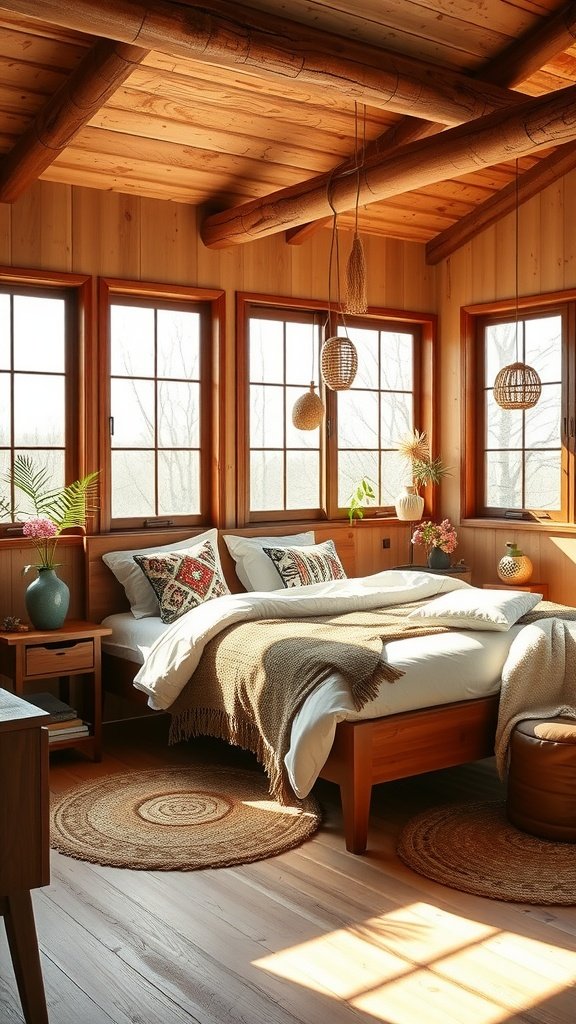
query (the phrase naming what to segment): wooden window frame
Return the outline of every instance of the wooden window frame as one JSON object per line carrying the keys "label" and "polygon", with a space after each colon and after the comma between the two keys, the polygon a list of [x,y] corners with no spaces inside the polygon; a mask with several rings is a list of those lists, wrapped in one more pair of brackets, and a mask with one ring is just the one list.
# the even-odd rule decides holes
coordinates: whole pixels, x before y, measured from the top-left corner
{"label": "wooden window frame", "polygon": [[[249,508],[248,481],[249,477],[248,324],[251,308],[262,308],[279,311],[288,310],[323,314],[326,319],[325,337],[333,336],[342,317],[338,309],[321,300],[296,298],[237,291],[236,302],[237,345],[237,502],[238,525],[303,521],[338,521],[347,518],[347,509],[337,506],[337,479],[334,470],[337,466],[337,394],[324,386],[318,368],[319,386],[318,391],[327,409],[321,428],[320,461],[322,506],[318,509],[309,511],[273,511],[251,512]],[[438,361],[437,328],[438,320],[435,314],[416,312],[384,307],[371,307],[361,316],[345,316],[350,324],[379,325],[385,330],[387,325],[417,330],[419,351],[414,360],[414,421],[420,430],[426,430],[433,451],[438,434],[437,405],[433,400],[435,375]],[[424,492],[426,516],[435,514],[437,488],[427,487]],[[390,509],[385,512],[386,517],[395,518],[395,513]]]}
{"label": "wooden window frame", "polygon": [[[98,282],[99,338],[99,376],[103,384],[99,437],[99,447],[101,454],[101,488],[102,494],[101,529],[156,529],[161,525],[178,526],[219,525],[224,507],[223,440],[222,426],[225,407],[223,360],[223,340],[225,327],[225,290],[161,284],[100,277]],[[110,377],[110,305],[123,300],[161,308],[180,307],[188,302],[203,313],[201,345],[201,378],[202,400],[200,435],[200,469],[201,509],[198,515],[161,517],[111,519],[111,450],[109,428],[111,412]]]}
{"label": "wooden window frame", "polygon": [[[65,300],[65,395],[66,399],[64,456],[65,466],[65,482],[68,483],[98,468],[95,449],[90,443],[88,424],[90,420],[97,416],[97,405],[92,403],[91,383],[86,373],[86,365],[93,365],[94,356],[93,304],[93,278],[89,275],[0,267],[0,285],[3,291],[33,297],[44,296],[51,293]],[[13,524],[0,524],[0,537],[17,532]],[[94,521],[89,524],[94,530]]]}
{"label": "wooden window frame", "polygon": [[[521,522],[525,524],[575,525],[576,520],[575,494],[576,446],[576,396],[570,393],[574,391],[576,360],[576,289],[569,290],[466,306],[461,308],[461,348],[464,384],[461,418],[461,499],[462,521]],[[482,500],[484,489],[484,407],[479,385],[484,379],[483,352],[480,335],[487,321],[501,317],[515,318],[517,308],[519,315],[557,312],[563,316],[563,345],[562,409],[564,414],[561,429],[562,458],[561,465],[561,493],[562,509],[557,512],[522,510],[522,516],[501,514],[496,510],[484,507]]]}

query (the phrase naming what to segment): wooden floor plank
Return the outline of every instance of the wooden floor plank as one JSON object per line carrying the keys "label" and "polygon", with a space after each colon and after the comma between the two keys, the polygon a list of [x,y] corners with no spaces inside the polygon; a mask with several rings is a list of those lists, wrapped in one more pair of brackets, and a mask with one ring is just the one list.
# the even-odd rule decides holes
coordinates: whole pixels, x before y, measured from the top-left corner
{"label": "wooden floor plank", "polygon": [[[33,895],[51,1024],[303,1024],[569,1024],[576,1004],[576,907],[534,907],[489,900],[452,890],[417,875],[399,860],[394,849],[403,823],[425,807],[471,799],[502,799],[503,789],[489,760],[375,788],[368,853],[360,858],[345,851],[336,787],[323,781],[315,788],[324,812],[322,827],[312,840],[275,858],[226,869],[185,872],[144,872],[95,866],[53,853],[51,885]],[[105,733],[105,759],[97,765],[69,751],[52,754],[51,789],[60,793],[82,781],[166,764],[223,763],[256,768],[253,756],[211,740],[168,747],[166,720],[110,726]],[[22,1017],[4,936],[0,936],[0,1019],[3,1024],[22,1024]]]}

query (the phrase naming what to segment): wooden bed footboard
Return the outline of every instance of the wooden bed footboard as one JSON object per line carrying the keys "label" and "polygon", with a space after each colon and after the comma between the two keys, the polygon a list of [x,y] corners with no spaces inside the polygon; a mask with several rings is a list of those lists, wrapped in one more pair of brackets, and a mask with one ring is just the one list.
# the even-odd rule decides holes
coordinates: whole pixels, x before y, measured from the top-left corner
{"label": "wooden bed footboard", "polygon": [[[336,783],[340,790],[346,850],[356,854],[365,853],[367,844],[372,788],[377,784],[409,777],[493,756],[494,751],[499,694],[425,709],[394,714],[384,718],[338,724],[332,749],[319,777]],[[146,694],[134,688],[132,680],[139,666],[108,654],[103,654],[103,683],[105,689],[134,702],[142,710],[154,715],[159,713],[148,709]]]}
{"label": "wooden bed footboard", "polygon": [[337,783],[340,789],[346,847],[348,851],[358,854],[366,851],[372,789],[374,784],[396,780],[493,756],[498,709],[499,694],[490,696],[358,722],[342,722],[338,724],[331,752],[320,774],[321,778]]}

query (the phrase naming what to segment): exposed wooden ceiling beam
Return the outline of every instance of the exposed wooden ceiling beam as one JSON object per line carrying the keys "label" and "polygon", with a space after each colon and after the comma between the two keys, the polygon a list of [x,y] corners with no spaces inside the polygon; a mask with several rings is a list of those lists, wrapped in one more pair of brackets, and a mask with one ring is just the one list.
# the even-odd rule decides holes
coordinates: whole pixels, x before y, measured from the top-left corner
{"label": "exposed wooden ceiling beam", "polygon": [[[517,201],[523,203],[576,167],[576,145],[568,144],[519,178],[518,193],[515,184],[505,187],[429,242],[426,246],[426,259],[429,264],[436,264],[470,240],[474,235],[490,226],[514,209]],[[566,7],[546,20],[545,24],[537,26],[488,64],[481,74],[488,80],[509,86],[525,80],[555,56],[570,47],[576,39],[576,2],[572,0]]]}
{"label": "exposed wooden ceiling beam", "polygon": [[149,51],[139,47],[102,39],[90,50],[72,74],[38,114],[14,146],[0,161],[0,202],[13,202],[26,190],[69,144],[78,131],[91,119],[107,99],[132,72],[133,68],[143,60]]}
{"label": "exposed wooden ceiling beam", "polygon": [[329,93],[398,113],[412,115],[450,125],[459,124],[520,101],[518,94],[436,65],[315,29],[287,19],[266,15],[226,0],[172,2],[159,0],[143,3],[137,0],[72,0],[11,0],[0,4],[0,8],[39,19],[66,28],[113,39],[221,66],[236,67],[268,77],[302,85],[319,93]]}
{"label": "exposed wooden ceiling beam", "polygon": [[[436,134],[443,130],[444,126],[416,118],[404,117],[397,125],[393,126],[380,136],[368,143],[361,158],[363,164],[373,156],[391,153],[396,148],[409,142]],[[298,245],[303,243],[321,227],[328,222],[328,218],[322,218],[318,220],[306,223],[286,231],[286,243],[294,245]],[[355,158],[351,158],[339,165],[333,173],[337,175],[345,173],[355,166]]]}
{"label": "exposed wooden ceiling beam", "polygon": [[[572,0],[563,9],[537,25],[511,44],[497,57],[490,61],[475,74],[483,80],[509,87],[522,83],[551,59],[571,46],[576,38],[576,0]],[[407,116],[372,142],[365,152],[365,159],[378,152],[383,154],[398,146],[443,130],[445,126]],[[477,227],[472,226],[471,231],[482,229],[482,221],[486,219],[485,227],[494,222],[495,218],[509,211],[509,197],[503,195],[500,209],[496,196],[487,200],[485,212],[482,204],[467,217],[442,233],[438,250],[448,255],[462,244],[461,238],[466,236],[466,225],[468,221],[472,225],[477,215]],[[286,232],[286,241],[290,244],[299,244],[311,236],[316,228],[326,223],[324,218],[318,221],[305,224]],[[427,262],[436,262],[436,243],[439,239],[435,239],[427,245]],[[350,162],[346,160],[335,173],[347,168]],[[453,248],[450,241],[453,234]]]}
{"label": "exposed wooden ceiling beam", "polygon": [[[359,171],[359,203],[365,204],[466,174],[477,169],[540,151],[576,139],[576,85],[548,95],[525,101],[519,106],[491,114],[472,123],[449,129],[431,138],[411,143],[382,158],[375,157],[365,163]],[[208,217],[202,226],[201,233],[204,243],[211,247],[225,247],[260,238],[330,214],[331,210],[344,211],[354,208],[357,191],[357,177],[347,174],[340,179],[332,172]]]}
{"label": "exposed wooden ceiling beam", "polygon": [[433,265],[446,258],[481,232],[515,209],[517,200],[520,205],[532,198],[560,178],[576,168],[576,143],[569,143],[560,148],[519,177],[517,193],[515,180],[463,217],[451,227],[440,233],[426,244],[426,263]]}
{"label": "exposed wooden ceiling beam", "polygon": [[[576,2],[570,2],[561,10],[538,24],[530,31],[524,34],[521,39],[512,43],[496,58],[488,64],[486,79],[491,82],[509,87],[525,81],[555,56],[572,46],[576,40]],[[484,79],[483,71],[480,77]]]}

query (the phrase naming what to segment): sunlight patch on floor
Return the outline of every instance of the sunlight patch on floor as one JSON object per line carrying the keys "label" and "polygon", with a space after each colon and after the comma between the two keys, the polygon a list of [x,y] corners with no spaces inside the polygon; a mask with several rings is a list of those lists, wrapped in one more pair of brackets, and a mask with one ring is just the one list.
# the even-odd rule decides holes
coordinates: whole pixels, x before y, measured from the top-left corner
{"label": "sunlight patch on floor", "polygon": [[573,984],[576,978],[576,954],[459,916],[422,902],[334,931],[254,961],[253,965],[294,983],[349,1003],[355,1008],[389,1024],[412,1024],[425,1013],[426,1024],[446,1024],[446,1020],[478,1024],[500,1024],[510,1018],[510,1011],[519,1012],[541,1002]]}

